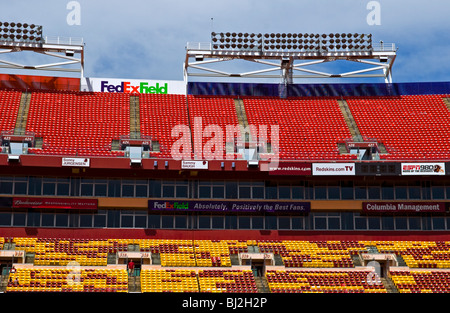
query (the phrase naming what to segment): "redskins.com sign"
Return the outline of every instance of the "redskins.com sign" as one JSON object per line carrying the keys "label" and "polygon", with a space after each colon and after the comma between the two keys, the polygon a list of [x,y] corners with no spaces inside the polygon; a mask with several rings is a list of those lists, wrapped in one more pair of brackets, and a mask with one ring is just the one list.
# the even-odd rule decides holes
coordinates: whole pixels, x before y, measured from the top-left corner
{"label": "redskins.com sign", "polygon": [[355,175],[355,164],[353,163],[313,163],[312,173],[316,176],[325,176],[346,175]]}

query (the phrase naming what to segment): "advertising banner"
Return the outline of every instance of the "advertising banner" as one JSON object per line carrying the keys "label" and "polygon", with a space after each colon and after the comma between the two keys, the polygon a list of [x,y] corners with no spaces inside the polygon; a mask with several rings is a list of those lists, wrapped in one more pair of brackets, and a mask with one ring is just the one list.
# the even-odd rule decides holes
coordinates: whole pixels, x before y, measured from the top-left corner
{"label": "advertising banner", "polygon": [[353,163],[313,163],[313,167],[312,171],[313,175],[318,176],[344,175],[355,175],[355,164]]}
{"label": "advertising banner", "polygon": [[10,88],[22,90],[31,89],[43,90],[47,90],[80,91],[80,78],[61,77],[49,76],[20,75],[19,75],[0,74],[0,88]]}
{"label": "advertising banner", "polygon": [[150,80],[128,79],[106,78],[86,78],[85,82],[87,91],[114,93],[124,93],[147,94],[186,94],[186,85],[184,81],[162,80]]}
{"label": "advertising banner", "polygon": [[14,197],[12,203],[12,208],[43,208],[66,209],[98,209],[98,203],[97,199],[76,199],[48,198],[44,198],[22,197]]}
{"label": "advertising banner", "polygon": [[258,212],[271,212],[306,213],[310,211],[310,202],[255,202],[251,201],[247,202],[221,201],[205,201],[189,200],[183,201],[161,200],[148,200],[148,207],[150,211],[195,211],[218,212],[247,212],[251,213]]}
{"label": "advertising banner", "polygon": [[401,164],[392,162],[375,162],[371,161],[368,163],[355,163],[356,169],[356,176],[367,176],[371,175],[384,176],[399,176],[401,173]]}
{"label": "advertising banner", "polygon": [[182,160],[181,168],[184,169],[208,169],[208,161],[196,161]]}
{"label": "advertising banner", "polygon": [[62,158],[62,166],[75,167],[89,167],[90,165],[90,159],[88,158]]}
{"label": "advertising banner", "polygon": [[312,173],[312,164],[310,163],[285,162],[284,162],[278,162],[278,164],[274,167],[270,167],[269,165],[269,175],[300,175],[304,176],[311,175]]}
{"label": "advertising banner", "polygon": [[445,163],[441,163],[435,162],[437,163],[402,163],[401,175],[445,175]]}
{"label": "advertising banner", "polygon": [[363,202],[363,208],[362,208],[364,212],[372,212],[389,213],[387,212],[396,213],[405,213],[416,212],[420,213],[429,212],[446,212],[446,206],[445,202]]}

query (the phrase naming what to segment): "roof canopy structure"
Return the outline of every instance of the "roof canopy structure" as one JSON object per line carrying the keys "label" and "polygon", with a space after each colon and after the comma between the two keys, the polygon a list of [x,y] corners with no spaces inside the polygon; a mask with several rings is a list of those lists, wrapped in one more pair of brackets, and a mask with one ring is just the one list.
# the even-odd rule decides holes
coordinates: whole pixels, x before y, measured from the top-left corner
{"label": "roof canopy structure", "polygon": [[[28,70],[57,71],[69,73],[79,72],[83,78],[84,60],[84,47],[83,40],[78,38],[44,37],[42,27],[38,25],[24,23],[6,22],[0,22],[0,68],[16,70]],[[29,51],[47,56],[58,60],[54,62],[42,64],[21,64],[7,59],[6,56],[15,53],[21,53]]]}
{"label": "roof canopy structure", "polygon": [[[392,83],[392,68],[396,55],[396,44],[374,43],[371,34],[344,33],[326,34],[280,33],[255,34],[230,32],[224,33],[216,33],[212,32],[210,43],[199,43],[191,42],[187,43],[184,70],[185,81],[194,76],[208,77],[273,78],[280,78],[283,83],[288,84],[293,83],[294,79],[321,78],[383,78],[386,83]],[[258,64],[262,69],[243,72],[231,72],[215,69],[211,66],[220,62],[242,60]],[[367,68],[336,73],[312,69],[316,65],[342,61],[365,64]]]}

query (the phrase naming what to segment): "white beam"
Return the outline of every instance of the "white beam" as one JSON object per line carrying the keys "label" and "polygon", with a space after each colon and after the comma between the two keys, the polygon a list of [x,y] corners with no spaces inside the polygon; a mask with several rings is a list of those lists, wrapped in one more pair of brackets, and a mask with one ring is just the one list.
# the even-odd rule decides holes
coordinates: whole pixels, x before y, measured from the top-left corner
{"label": "white beam", "polygon": [[223,76],[231,76],[232,74],[225,72],[212,69],[202,67],[194,65],[191,65],[190,67],[205,71],[211,72],[215,73],[220,74]]}
{"label": "white beam", "polygon": [[380,66],[378,67],[366,69],[355,71],[344,73],[341,74],[342,77],[349,76],[355,74],[363,73],[368,72],[380,70],[384,70],[385,68],[384,66]]}

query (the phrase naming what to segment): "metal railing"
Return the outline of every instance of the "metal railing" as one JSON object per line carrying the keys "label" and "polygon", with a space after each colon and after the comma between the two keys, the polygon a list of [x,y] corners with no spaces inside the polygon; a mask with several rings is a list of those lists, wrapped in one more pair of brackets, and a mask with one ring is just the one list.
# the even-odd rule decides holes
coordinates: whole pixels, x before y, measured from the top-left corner
{"label": "metal railing", "polygon": [[[355,49],[328,49],[327,52],[355,52],[365,51],[388,52],[395,52],[397,48],[396,47],[395,43],[374,42],[372,45],[372,49],[361,50]],[[187,51],[212,51],[213,49],[212,43],[208,42],[187,42],[186,47]],[[314,52],[318,51],[314,48],[315,49],[282,50],[284,49],[274,50],[271,49],[266,51],[278,52]],[[245,51],[256,51],[259,49],[243,49],[231,48],[227,50],[236,51],[240,50]],[[267,50],[262,45],[261,51],[265,51]]]}
{"label": "metal railing", "polygon": [[70,45],[79,46],[83,45],[83,38],[64,37],[56,36],[44,36],[45,44],[49,44],[66,45]]}
{"label": "metal railing", "polygon": [[207,42],[188,42],[186,46],[186,49],[189,50],[208,51],[212,50],[212,46],[211,43]]}

